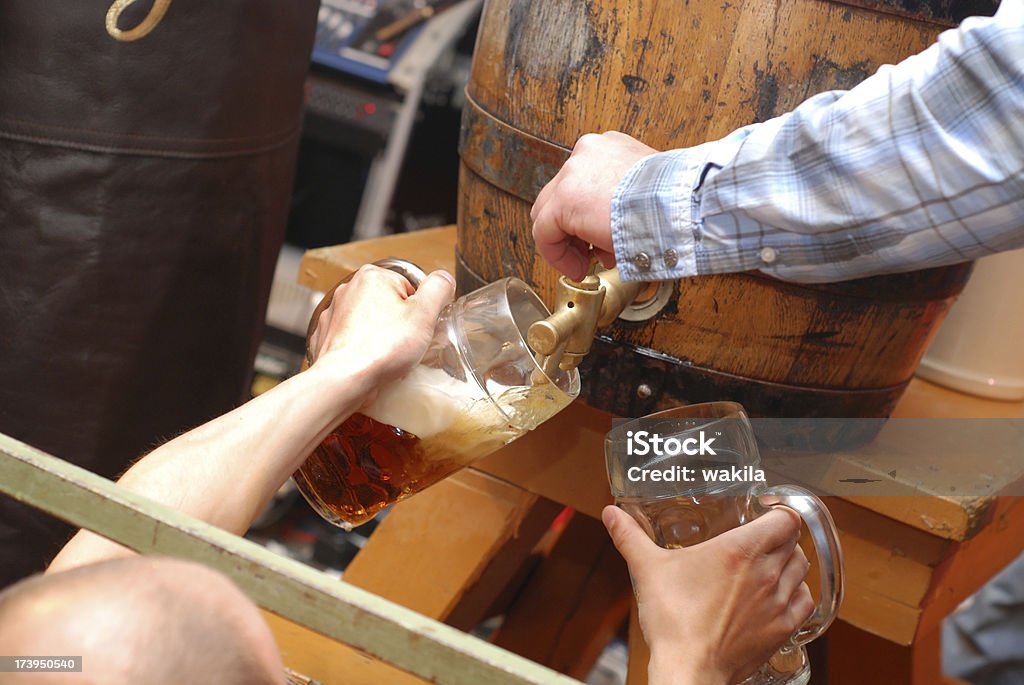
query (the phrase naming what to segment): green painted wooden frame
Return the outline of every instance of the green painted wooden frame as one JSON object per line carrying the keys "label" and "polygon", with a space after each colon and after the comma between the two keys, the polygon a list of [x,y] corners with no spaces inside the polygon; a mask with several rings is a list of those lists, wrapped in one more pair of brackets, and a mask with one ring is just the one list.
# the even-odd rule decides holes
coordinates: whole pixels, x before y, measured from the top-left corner
{"label": "green painted wooden frame", "polygon": [[410,673],[433,682],[456,685],[487,685],[523,684],[580,685],[575,680],[342,581],[338,581],[296,561],[276,555],[258,545],[124,489],[105,479],[0,433],[0,492],[142,553],[153,553],[197,561],[229,575],[259,606]]}

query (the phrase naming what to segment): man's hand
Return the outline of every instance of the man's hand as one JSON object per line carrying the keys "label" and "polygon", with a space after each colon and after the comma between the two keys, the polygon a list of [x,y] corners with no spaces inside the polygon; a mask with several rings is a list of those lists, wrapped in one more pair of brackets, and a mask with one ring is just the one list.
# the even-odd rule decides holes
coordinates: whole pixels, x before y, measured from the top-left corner
{"label": "man's hand", "polygon": [[658,151],[625,134],[613,131],[602,134],[586,134],[577,141],[570,157],[556,175],[540,192],[532,208],[533,236],[538,252],[554,267],[571,278],[581,280],[589,269],[591,244],[604,267],[611,268],[615,263],[611,233],[611,201],[617,187],[627,172],[638,160]]}
{"label": "man's hand", "polygon": [[739,682],[763,664],[809,617],[815,605],[804,580],[809,563],[797,544],[800,528],[798,515],[786,510],[774,510],[749,523],[689,548],[669,550],[656,546],[629,514],[615,507],[606,507],[601,516],[616,547],[627,562],[636,592],[641,629],[651,650],[649,681],[652,685],[683,683],[690,685],[725,685]]}
{"label": "man's hand", "polygon": [[453,277],[445,271],[435,271],[428,276],[417,291],[402,275],[370,264],[359,269],[351,279],[336,289],[330,306],[322,312],[310,345],[316,359],[315,368],[328,367],[333,359],[348,360],[359,358],[366,364],[379,384],[404,376],[421,358],[429,345],[440,310],[451,301],[455,285]]}

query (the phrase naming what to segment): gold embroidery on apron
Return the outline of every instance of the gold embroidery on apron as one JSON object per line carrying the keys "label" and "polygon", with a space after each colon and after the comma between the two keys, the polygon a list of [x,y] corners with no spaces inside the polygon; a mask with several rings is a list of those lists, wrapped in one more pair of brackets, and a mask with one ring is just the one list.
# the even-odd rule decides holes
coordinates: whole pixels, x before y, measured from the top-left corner
{"label": "gold embroidery on apron", "polygon": [[125,9],[138,0],[115,0],[108,10],[106,17],[106,29],[109,35],[117,40],[125,42],[135,41],[147,35],[160,23],[172,0],[154,0],[153,5],[148,15],[136,27],[126,30],[121,30],[117,25],[119,17]]}

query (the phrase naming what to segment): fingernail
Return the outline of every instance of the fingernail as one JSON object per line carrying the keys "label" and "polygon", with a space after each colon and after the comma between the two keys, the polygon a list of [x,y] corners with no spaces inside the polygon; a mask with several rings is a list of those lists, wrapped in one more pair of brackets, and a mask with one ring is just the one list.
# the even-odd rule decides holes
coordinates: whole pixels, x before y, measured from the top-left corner
{"label": "fingernail", "polygon": [[453,287],[456,286],[456,281],[453,275],[447,271],[442,269],[435,272],[447,280]]}

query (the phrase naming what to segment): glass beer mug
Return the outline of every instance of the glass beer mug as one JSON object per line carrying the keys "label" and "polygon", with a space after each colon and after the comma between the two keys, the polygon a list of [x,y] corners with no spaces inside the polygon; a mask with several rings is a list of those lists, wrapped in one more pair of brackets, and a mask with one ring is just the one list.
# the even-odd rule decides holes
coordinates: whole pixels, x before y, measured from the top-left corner
{"label": "glass beer mug", "polygon": [[[572,402],[581,389],[577,370],[559,371],[551,378],[542,371],[526,342],[528,327],[550,313],[534,291],[518,278],[504,278],[457,299],[440,312],[429,349],[408,375],[381,388],[375,400],[335,428],[293,476],[300,492],[323,518],[346,529],[370,521],[379,510],[423,489],[535,428]],[[390,258],[375,264],[402,273],[416,288],[426,275],[415,264]],[[313,314],[307,338],[307,363],[315,362],[308,345],[322,311],[329,303],[329,294]]]}
{"label": "glass beer mug", "polygon": [[810,671],[804,645],[823,634],[835,617],[842,600],[842,556],[835,525],[824,503],[805,489],[790,485],[769,487],[757,481],[760,458],[752,429],[743,407],[733,402],[716,402],[679,407],[616,425],[605,437],[605,457],[611,489],[617,505],[631,515],[660,547],[677,548],[693,545],[738,526],[778,506],[790,507],[802,517],[812,537],[820,567],[821,594],[814,612],[788,643],[741,685],[803,685],[809,681]]}

